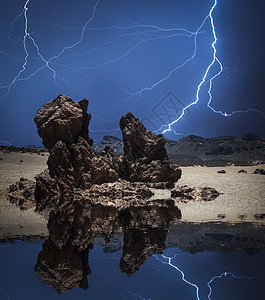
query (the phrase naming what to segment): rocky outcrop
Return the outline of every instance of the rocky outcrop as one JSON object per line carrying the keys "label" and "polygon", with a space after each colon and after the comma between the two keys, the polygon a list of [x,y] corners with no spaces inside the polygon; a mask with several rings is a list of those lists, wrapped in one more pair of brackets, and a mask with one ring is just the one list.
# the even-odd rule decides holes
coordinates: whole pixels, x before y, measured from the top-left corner
{"label": "rocky outcrop", "polygon": [[36,176],[36,201],[38,210],[49,209],[50,206],[57,206],[71,196],[73,190],[78,188],[85,189],[89,188],[94,184],[101,184],[105,182],[115,182],[118,178],[118,174],[113,168],[113,164],[106,158],[97,154],[92,147],[93,141],[88,135],[88,127],[91,116],[86,112],[88,103],[86,99],[81,101],[73,102],[68,96],[59,95],[56,99],[45,104],[37,113],[34,120],[37,126],[39,135],[43,140],[44,146],[49,150],[50,154],[48,161],[48,170]]}
{"label": "rocky outcrop", "polygon": [[175,165],[170,165],[165,145],[166,145],[166,141],[162,134],[157,135],[147,130],[139,120],[130,113],[128,113],[120,119],[120,126],[123,137],[124,149],[124,153],[123,170],[124,168],[123,176],[130,181],[149,182],[153,183],[162,182],[169,182],[173,185],[181,176],[181,170]]}
{"label": "rocky outcrop", "polygon": [[[93,141],[88,134],[88,127],[91,116],[87,112],[88,101],[85,99],[81,101],[73,102],[68,96],[60,95],[56,99],[43,105],[38,111],[34,120],[38,128],[38,132],[50,154],[48,161],[48,169],[35,177],[36,183],[35,197],[37,210],[44,212],[53,209],[57,210],[69,201],[85,199],[92,204],[116,205],[119,209],[133,205],[145,205],[145,200],[151,197],[152,193],[144,183],[149,184],[153,187],[171,187],[181,177],[181,171],[176,165],[170,165],[165,146],[166,141],[162,135],[155,135],[149,131],[130,113],[121,118],[120,125],[124,140],[124,156],[118,156],[114,150],[107,146],[98,155],[92,147]],[[135,184],[135,182],[142,182],[142,184]]]}
{"label": "rocky outcrop", "polygon": [[198,188],[188,185],[178,185],[178,186],[172,189],[171,192],[171,198],[172,198],[177,202],[181,202],[186,203],[192,201],[211,201],[216,199],[220,194],[216,189],[208,187]]}

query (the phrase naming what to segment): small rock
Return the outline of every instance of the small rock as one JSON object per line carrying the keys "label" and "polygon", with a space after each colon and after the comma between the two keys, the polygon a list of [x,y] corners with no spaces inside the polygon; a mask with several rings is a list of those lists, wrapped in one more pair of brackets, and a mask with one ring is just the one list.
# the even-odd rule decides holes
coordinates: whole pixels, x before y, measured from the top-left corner
{"label": "small rock", "polygon": [[254,172],[254,174],[265,175],[265,170],[263,169],[256,169]]}
{"label": "small rock", "polygon": [[222,174],[223,174],[227,172],[224,170],[220,170],[216,172]]}
{"label": "small rock", "polygon": [[254,218],[258,220],[262,220],[265,219],[265,214],[254,214]]}
{"label": "small rock", "polygon": [[242,169],[237,172],[240,174],[247,174],[247,171],[244,169]]}
{"label": "small rock", "polygon": [[218,213],[217,218],[222,219],[223,219],[227,216],[224,214],[219,214]]}

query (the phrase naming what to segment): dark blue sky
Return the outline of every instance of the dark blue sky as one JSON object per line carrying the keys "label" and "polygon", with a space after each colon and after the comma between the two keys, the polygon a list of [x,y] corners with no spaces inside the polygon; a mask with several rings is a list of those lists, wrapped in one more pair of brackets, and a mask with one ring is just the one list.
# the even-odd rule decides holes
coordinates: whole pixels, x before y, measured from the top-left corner
{"label": "dark blue sky", "polygon": [[[24,1],[12,0],[4,2],[1,7],[0,30],[1,43],[0,48],[0,140],[16,145],[41,144],[33,119],[37,111],[45,102],[53,100],[59,94],[65,94],[76,100],[87,98],[90,102],[89,111],[92,115],[90,126],[90,134],[98,143],[105,134],[114,134],[121,115],[131,111],[144,122],[148,129],[155,130],[177,118],[182,108],[195,100],[197,87],[213,57],[213,50],[211,46],[213,39],[209,18],[197,35],[197,53],[194,59],[168,76],[171,71],[191,57],[194,50],[194,35],[190,36],[190,32],[195,32],[208,14],[215,0],[157,1],[150,0],[120,1],[100,0],[96,8],[94,17],[82,33],[83,27],[93,15],[93,9],[98,1],[48,0],[29,0],[27,7],[28,27],[27,31],[30,35],[25,40],[28,53],[28,61],[23,72],[18,76],[25,62],[25,50],[23,46],[23,37],[25,33],[25,19],[23,15],[14,20],[23,10]],[[263,1],[227,0],[219,0],[213,14],[218,40],[216,44],[217,55],[224,67],[222,74],[214,80],[212,92],[213,96],[212,105],[214,109],[229,113],[235,110],[257,109],[265,113],[264,88],[265,77],[264,73],[265,65],[264,20],[265,6]],[[215,64],[201,89],[197,105],[190,108],[183,117],[173,128],[177,133],[201,135],[207,137],[226,135],[242,136],[246,131],[265,136],[265,119],[261,114],[254,112],[226,117],[214,113],[207,107],[209,80],[218,70],[218,64]],[[165,133],[166,138],[179,139],[182,135],[178,136],[172,133]],[[154,89],[137,94],[140,90],[154,85]],[[30,38],[31,36],[39,48],[39,53]],[[130,97],[125,90],[138,95]],[[155,85],[165,77],[169,78],[159,84]],[[49,69],[43,60],[49,61]],[[184,28],[188,31],[181,31],[176,28]],[[63,47],[69,47],[62,53]],[[56,81],[52,69],[56,72]]]}

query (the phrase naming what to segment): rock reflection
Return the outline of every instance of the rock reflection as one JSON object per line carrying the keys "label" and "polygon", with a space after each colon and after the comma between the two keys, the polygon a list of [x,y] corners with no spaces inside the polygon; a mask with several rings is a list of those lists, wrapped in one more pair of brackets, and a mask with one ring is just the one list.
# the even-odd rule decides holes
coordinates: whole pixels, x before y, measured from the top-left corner
{"label": "rock reflection", "polygon": [[75,287],[79,287],[84,289],[88,288],[87,275],[91,273],[88,263],[88,258],[89,250],[93,248],[93,239],[97,236],[103,237],[106,243],[118,233],[124,233],[123,252],[120,264],[121,271],[129,275],[131,275],[136,272],[146,259],[154,254],[163,253],[166,248],[166,239],[170,224],[176,223],[181,216],[179,209],[173,205],[173,200],[159,201],[156,206],[136,207],[119,210],[112,207],[92,206],[84,206],[79,201],[64,208],[57,212],[51,212],[48,225],[49,233],[49,238],[43,245],[43,250],[39,253],[35,271],[39,279],[56,290],[60,294],[64,293]]}

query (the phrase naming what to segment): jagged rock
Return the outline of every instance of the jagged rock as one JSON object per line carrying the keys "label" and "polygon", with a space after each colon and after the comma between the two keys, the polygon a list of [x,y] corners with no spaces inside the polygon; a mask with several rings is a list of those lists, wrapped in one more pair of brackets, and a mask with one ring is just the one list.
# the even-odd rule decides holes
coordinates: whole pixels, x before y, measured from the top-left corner
{"label": "jagged rock", "polygon": [[21,208],[22,209],[28,209],[36,206],[35,195],[35,191],[36,185],[35,181],[29,180],[21,177],[20,181],[16,182],[16,184],[10,186],[8,195],[11,203],[15,204]]}
{"label": "jagged rock", "polygon": [[120,125],[123,133],[125,157],[119,157],[108,145],[98,155],[92,147],[93,141],[88,135],[88,126],[91,116],[86,112],[88,104],[86,99],[74,102],[68,96],[60,95],[56,99],[43,105],[38,111],[34,120],[38,128],[38,132],[50,154],[47,163],[48,169],[35,177],[36,181],[35,197],[37,210],[45,215],[52,210],[56,211],[73,201],[88,201],[92,204],[111,205],[119,208],[146,204],[146,200],[151,197],[152,193],[144,183],[148,183],[150,187],[172,187],[181,175],[181,170],[175,165],[170,165],[165,147],[166,141],[162,134],[156,135],[146,129],[141,122],[130,113],[121,118]]}
{"label": "jagged rock", "polygon": [[93,144],[93,140],[88,137],[88,127],[91,115],[87,113],[88,100],[85,99],[81,101],[73,102],[72,99],[64,95],[59,95],[56,99],[43,105],[38,111],[34,119],[37,126],[39,135],[43,140],[43,145],[49,150],[53,148],[58,141],[62,141],[63,143],[70,144],[76,142],[80,136],[89,142],[90,146]]}
{"label": "jagged rock", "polygon": [[185,203],[191,201],[211,201],[217,198],[220,194],[216,189],[207,187],[199,188],[194,187],[189,185],[178,185],[178,186],[171,190],[171,197],[178,202],[183,202]]}
{"label": "jagged rock", "polygon": [[41,174],[35,177],[37,183],[36,188],[37,209],[41,210],[63,204],[61,203],[67,199],[68,194],[71,195],[73,190],[77,188],[86,189],[95,184],[100,184],[106,182],[113,182],[117,180],[118,176],[117,172],[113,169],[113,165],[110,160],[97,154],[91,146],[93,142],[88,136],[88,126],[91,116],[86,112],[88,103],[86,99],[80,101],[74,102],[67,96],[60,95],[51,102],[47,103],[38,111],[34,120],[38,128],[38,132],[43,141],[43,143],[50,153],[48,161],[48,170]]}
{"label": "jagged rock", "polygon": [[165,181],[175,183],[181,176],[181,170],[175,165],[170,165],[165,146],[166,145],[166,141],[162,134],[157,135],[147,130],[141,122],[131,113],[128,113],[120,119],[120,126],[123,135],[124,151],[124,160],[123,165],[125,170],[123,174],[124,178],[130,181],[151,182],[157,183]]}
{"label": "jagged rock", "polygon": [[131,113],[128,113],[120,119],[120,127],[122,131],[123,136],[124,150],[124,154],[130,162],[134,162],[145,157],[146,161],[159,160],[163,161],[168,159],[167,153],[165,147],[166,141],[162,134],[157,135],[147,130],[141,122]]}
{"label": "jagged rock", "polygon": [[265,169],[261,169],[257,168],[254,172],[254,174],[256,174],[265,175]]}

